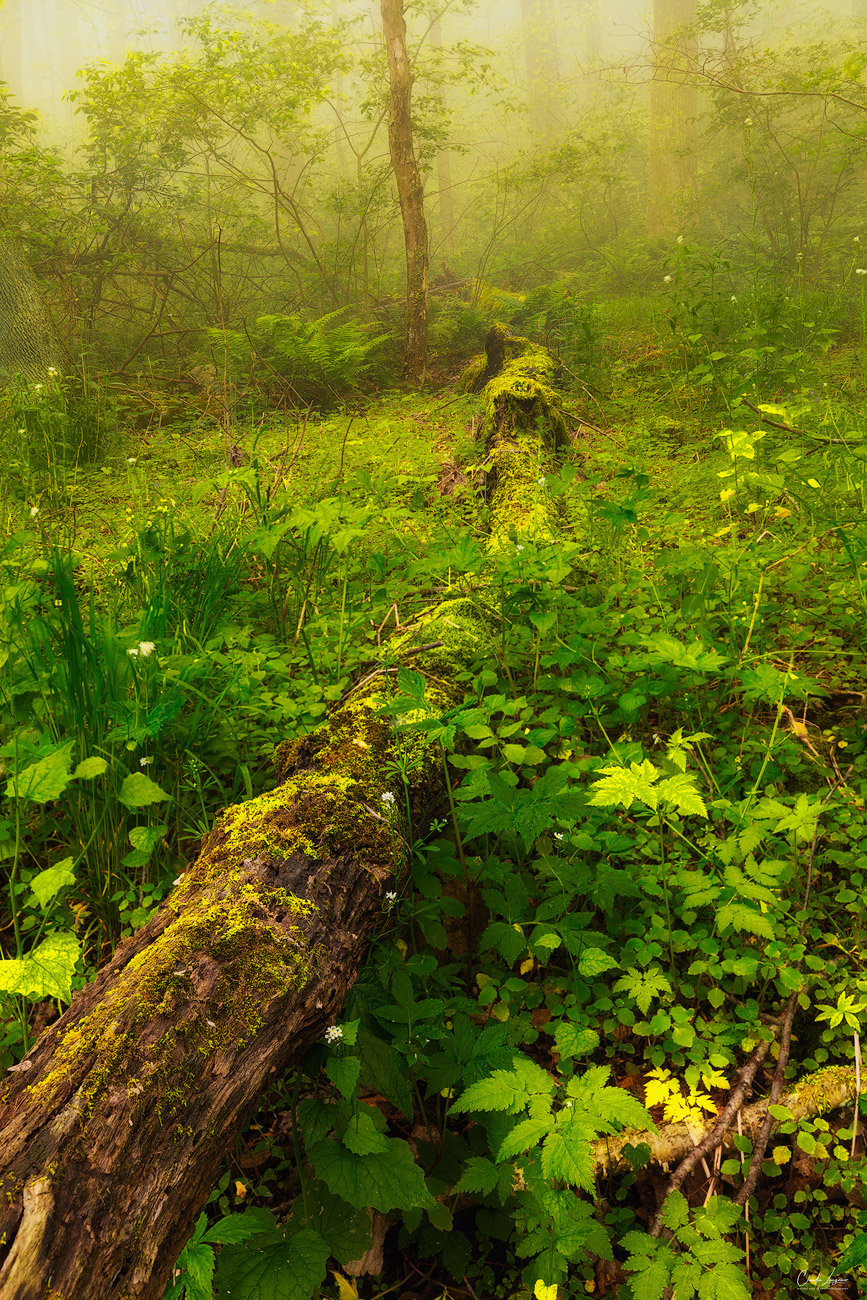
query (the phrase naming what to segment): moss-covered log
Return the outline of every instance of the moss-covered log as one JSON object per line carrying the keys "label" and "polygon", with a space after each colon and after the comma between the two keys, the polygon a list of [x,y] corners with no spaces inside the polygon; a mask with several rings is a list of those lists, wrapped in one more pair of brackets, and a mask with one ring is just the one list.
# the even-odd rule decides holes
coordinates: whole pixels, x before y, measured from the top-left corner
{"label": "moss-covered log", "polygon": [[[383,912],[383,898],[406,868],[402,827],[389,822],[385,773],[399,758],[394,732],[383,712],[390,677],[384,672],[350,695],[315,733],[277,748],[279,787],[224,813],[159,913],[115,954],[56,1024],[43,1033],[0,1097],[0,1297],[10,1300],[157,1300],[213,1183],[223,1156],[260,1101],[270,1079],[298,1060],[336,1017],[364,958],[368,935]],[[556,409],[546,353],[515,356],[488,388],[486,428],[491,473],[490,509],[499,546],[507,535],[506,517],[522,531],[550,532],[536,513],[541,494],[537,480],[556,441],[556,429],[540,427]],[[482,656],[491,628],[477,602],[446,600],[416,624],[412,640],[430,647],[411,661],[428,676],[428,699],[445,708],[456,697],[449,685],[460,668]],[[420,733],[410,760],[413,817],[424,818],[440,792],[440,767]]]}
{"label": "moss-covered log", "polygon": [[[675,1123],[664,1125],[656,1132],[627,1130],[615,1137],[600,1139],[596,1144],[594,1153],[598,1172],[612,1173],[617,1167],[630,1168],[621,1153],[626,1145],[646,1144],[650,1149],[649,1162],[665,1166],[675,1165],[689,1155],[715,1125],[717,1117],[711,1116],[700,1126]],[[801,1079],[779,1098],[779,1104],[787,1108],[796,1123],[852,1104],[856,1094],[855,1068],[833,1066],[818,1071]],[[763,1100],[744,1107],[740,1113],[740,1132],[754,1140],[758,1134],[767,1114],[768,1102]],[[733,1145],[732,1133],[737,1130],[730,1130],[723,1143],[726,1148]],[[779,1128],[781,1121],[775,1121],[773,1131]]]}

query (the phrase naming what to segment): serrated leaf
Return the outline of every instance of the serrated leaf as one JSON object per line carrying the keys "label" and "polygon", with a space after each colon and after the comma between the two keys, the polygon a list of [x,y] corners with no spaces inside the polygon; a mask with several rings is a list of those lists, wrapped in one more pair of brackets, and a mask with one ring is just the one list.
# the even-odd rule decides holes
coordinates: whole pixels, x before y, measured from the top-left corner
{"label": "serrated leaf", "polygon": [[329,1248],[319,1233],[308,1228],[290,1236],[282,1232],[270,1233],[243,1247],[226,1247],[221,1254],[216,1282],[218,1296],[233,1300],[310,1300],[326,1277]]}
{"label": "serrated leaf", "polygon": [[624,808],[627,812],[636,800],[655,810],[658,805],[658,796],[654,784],[661,773],[648,759],[641,764],[631,763],[629,767],[621,766],[610,766],[602,768],[603,777],[593,785],[589,803],[595,806]]}
{"label": "serrated leaf", "polygon": [[683,815],[696,815],[707,818],[707,811],[704,801],[698,791],[694,777],[683,773],[679,773],[661,780],[656,788],[659,798],[665,803],[669,804]]}
{"label": "serrated leaf", "polygon": [[71,982],[80,954],[79,940],[70,932],[59,932],[49,936],[24,958],[0,960],[0,991],[26,996],[34,1000],[50,997],[66,1002],[71,1001]]}
{"label": "serrated leaf", "polygon": [[497,1184],[497,1169],[491,1161],[481,1157],[469,1157],[466,1163],[460,1179],[453,1189],[453,1193],[479,1193],[486,1195],[492,1193]]}
{"label": "serrated leaf", "polygon": [[247,1213],[236,1213],[224,1217],[217,1221],[202,1234],[203,1241],[226,1245],[240,1243],[260,1234],[267,1229],[266,1225],[259,1219]]}
{"label": "serrated leaf", "polygon": [[73,869],[73,858],[69,857],[58,863],[40,872],[30,881],[30,887],[39,904],[43,909],[64,889],[69,887],[75,883],[75,877]]}
{"label": "serrated leaf", "polygon": [[358,1032],[357,1045],[361,1061],[360,1082],[362,1086],[376,1089],[408,1118],[412,1118],[413,1110],[412,1088],[401,1058],[386,1042],[361,1028]]}
{"label": "serrated leaf", "polygon": [[578,963],[579,974],[584,978],[591,979],[609,969],[616,968],[620,964],[601,948],[588,948],[583,951]]}
{"label": "serrated leaf", "polygon": [[355,1095],[356,1088],[362,1064],[357,1056],[338,1057],[332,1056],[327,1059],[325,1066],[326,1073],[343,1097],[347,1099]]}
{"label": "serrated leaf", "polygon": [[375,1153],[383,1153],[388,1151],[388,1140],[376,1127],[367,1107],[360,1107],[358,1112],[348,1123],[342,1137],[343,1144],[352,1152],[360,1156]]}
{"label": "serrated leaf", "polygon": [[333,1193],[357,1208],[373,1208],[385,1213],[393,1209],[428,1208],[435,1203],[424,1181],[422,1170],[415,1162],[408,1144],[400,1139],[386,1139],[387,1151],[358,1156],[333,1139],[323,1139],[307,1152],[318,1177],[322,1179]]}
{"label": "serrated leaf", "polygon": [[129,809],[137,809],[158,802],[169,800],[170,796],[163,791],[159,785],[142,773],[130,773],[124,780],[118,795],[119,802]]}
{"label": "serrated leaf", "polygon": [[70,773],[71,755],[75,742],[70,741],[42,759],[21,771],[7,783],[6,794],[11,797],[26,798],[38,803],[45,803],[57,799],[67,788],[72,778]]}
{"label": "serrated leaf", "polygon": [[543,1177],[547,1179],[561,1179],[571,1186],[577,1186],[589,1193],[595,1193],[595,1161],[589,1141],[583,1141],[573,1138],[569,1139],[560,1131],[550,1132],[543,1145],[541,1165]]}
{"label": "serrated leaf", "polygon": [[642,1260],[642,1266],[638,1272],[634,1273],[630,1280],[631,1287],[634,1300],[661,1300],[669,1279],[669,1270],[661,1260],[657,1259]]}
{"label": "serrated leaf", "polygon": [[568,1021],[561,1021],[557,1024],[554,1034],[555,1042],[561,1059],[566,1059],[590,1055],[599,1045],[599,1035],[597,1031],[574,1024]]}
{"label": "serrated leaf", "polygon": [[92,756],[83,760],[77,765],[72,774],[73,779],[90,779],[103,774],[106,770],[108,765],[106,759],[96,756]]}
{"label": "serrated leaf", "polygon": [[520,1089],[516,1089],[516,1079],[513,1071],[495,1070],[487,1077],[469,1086],[462,1095],[459,1102],[452,1108],[456,1111],[505,1111],[509,1113],[518,1113],[526,1103],[526,1096]]}
{"label": "serrated leaf", "polygon": [[840,1272],[859,1267],[867,1267],[867,1232],[859,1233],[845,1250],[837,1263],[835,1270]]}
{"label": "serrated leaf", "polygon": [[529,1118],[519,1122],[504,1139],[497,1153],[497,1162],[501,1163],[536,1145],[545,1137],[552,1127],[552,1122],[551,1118],[541,1119]]}

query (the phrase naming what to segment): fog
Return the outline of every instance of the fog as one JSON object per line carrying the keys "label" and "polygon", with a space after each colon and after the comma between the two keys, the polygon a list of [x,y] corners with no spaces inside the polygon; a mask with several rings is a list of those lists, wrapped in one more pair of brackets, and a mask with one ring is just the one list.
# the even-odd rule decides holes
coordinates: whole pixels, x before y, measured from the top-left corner
{"label": "fog", "polygon": [[[0,65],[8,89],[3,120],[4,223],[20,239],[72,350],[85,347],[113,366],[149,361],[182,368],[201,360],[202,338],[219,324],[236,329],[266,313],[294,311],[309,319],[340,310],[396,330],[405,283],[403,231],[388,142],[389,90],[379,4],[340,0],[328,4],[265,0],[222,6],[191,0],[5,0]],[[714,0],[619,0],[605,5],[577,0],[426,0],[406,7],[413,86],[414,149],[421,175],[433,294],[455,285],[477,305],[490,291],[521,292],[555,282],[583,300],[658,295],[665,283],[665,260],[684,238],[725,260],[733,294],[741,271],[812,283],[844,272],[863,217],[867,92],[862,79],[867,21],[861,0],[830,12],[809,4]]]}

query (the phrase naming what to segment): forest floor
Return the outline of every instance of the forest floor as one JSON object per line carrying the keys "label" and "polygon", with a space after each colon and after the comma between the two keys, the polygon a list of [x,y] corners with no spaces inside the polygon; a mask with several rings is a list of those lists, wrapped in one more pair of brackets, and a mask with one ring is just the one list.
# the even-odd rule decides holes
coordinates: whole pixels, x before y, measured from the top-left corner
{"label": "forest floor", "polygon": [[[679,1118],[695,1125],[724,1105],[735,1073],[765,1036],[776,1039],[755,1095],[769,1092],[782,1042],[790,1053],[784,1084],[838,1065],[853,1073],[867,1000],[861,942],[867,867],[867,714],[864,678],[867,548],[863,356],[856,346],[801,356],[753,381],[742,402],[735,383],[641,332],[560,373],[573,446],[557,465],[540,463],[540,486],[562,505],[563,540],[521,538],[491,561],[478,546],[486,509],[479,473],[482,402],[451,387],[371,393],[328,415],[224,411],[219,391],[183,403],[126,390],[123,434],[96,467],[11,463],[4,495],[2,758],[11,777],[0,819],[0,846],[18,879],[4,908],[6,954],[22,956],[41,934],[66,927],[78,943],[74,988],[123,934],[147,921],[221,808],[273,784],[269,755],[280,739],[305,733],[382,654],[390,630],[447,593],[491,601],[503,633],[495,654],[466,674],[468,705],[443,727],[454,792],[433,831],[418,827],[414,872],[388,916],[345,1015],[383,1045],[403,1082],[374,1086],[362,1051],[360,1095],[381,1130],[409,1145],[450,1215],[434,1225],[409,1206],[373,1222],[381,1250],[359,1277],[334,1264],[320,1295],[454,1297],[593,1294],[654,1300],[695,1243],[677,1220],[669,1246],[646,1235],[664,1179],[642,1149],[618,1175],[550,1169],[547,1128],[511,1148],[496,1099],[470,1123],[452,1100],[519,1058],[538,1067],[605,1132],[609,1089],[588,1100],[580,1088],[609,1082],[661,1125]],[[860,1229],[867,1197],[867,1161],[851,1108],[822,1116],[820,1105],[802,1119],[780,1114],[748,1220],[726,1218],[754,1144],[744,1136],[684,1186],[703,1244],[726,1236],[735,1254],[702,1264],[712,1295],[794,1294],[798,1272],[830,1268]],[[299,1082],[305,1119],[283,1080],[227,1162],[208,1215],[289,1210],[309,1176],[291,1151],[293,1135],[311,1147],[329,1133],[325,1047]],[[24,799],[16,774],[71,745],[74,761],[97,756],[110,766],[99,791],[70,775],[52,803]],[[11,999],[0,1054],[6,1067],[21,1055],[35,1027],[25,998]],[[160,787],[151,802],[132,807],[120,796],[124,778],[141,770]],[[68,857],[76,875],[50,893],[23,892],[42,871]],[[467,890],[483,897],[481,933],[465,928]],[[798,1006],[788,1039],[782,1012],[792,997]]]}

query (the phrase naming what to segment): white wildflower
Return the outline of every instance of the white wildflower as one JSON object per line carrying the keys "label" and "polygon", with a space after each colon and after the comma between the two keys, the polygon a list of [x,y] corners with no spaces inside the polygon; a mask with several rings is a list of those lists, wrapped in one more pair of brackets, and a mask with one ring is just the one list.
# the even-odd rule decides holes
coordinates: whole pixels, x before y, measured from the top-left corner
{"label": "white wildflower", "polygon": [[35,505],[31,507],[29,512],[31,518],[35,518],[39,513],[39,507]]}
{"label": "white wildflower", "polygon": [[737,296],[733,294],[732,296],[731,294],[731,302],[736,303],[737,301]]}
{"label": "white wildflower", "polygon": [[134,647],[127,650],[127,655],[132,658],[138,657],[139,653],[139,649]]}
{"label": "white wildflower", "polygon": [[540,476],[537,481],[539,486],[545,486],[547,481],[545,476]]}
{"label": "white wildflower", "polygon": [[44,386],[42,383],[37,383],[34,387],[35,391],[37,391],[37,392],[42,390]]}
{"label": "white wildflower", "polygon": [[324,1037],[327,1044],[332,1045],[340,1042],[343,1038],[343,1031],[342,1027],[335,1025],[331,1025],[325,1032]]}
{"label": "white wildflower", "polygon": [[390,908],[395,904],[397,897],[396,891],[387,891],[385,895],[385,905]]}
{"label": "white wildflower", "polygon": [[672,277],[669,273],[669,275],[667,275],[663,278],[663,282],[667,284],[672,282]]}
{"label": "white wildflower", "polygon": [[517,545],[516,548],[516,552],[521,552],[525,549],[523,545]]}
{"label": "white wildflower", "polygon": [[137,463],[137,457],[127,457],[126,463],[131,466]]}
{"label": "white wildflower", "polygon": [[138,650],[142,658],[148,658],[156,649],[155,643],[148,641],[143,641],[139,643]]}
{"label": "white wildflower", "polygon": [[393,793],[387,791],[381,795],[381,802],[388,806],[393,806],[396,801]]}
{"label": "white wildflower", "polygon": [[564,833],[560,832],[554,832],[554,839],[558,841],[563,841],[564,837]]}
{"label": "white wildflower", "polygon": [[853,242],[857,244],[860,243],[860,237],[856,235],[856,236],[853,237]]}
{"label": "white wildflower", "polygon": [[153,763],[153,757],[141,757],[138,764],[142,767],[147,767]]}
{"label": "white wildflower", "polygon": [[859,276],[867,275],[867,268],[855,268],[855,274]]}
{"label": "white wildflower", "polygon": [[685,238],[681,235],[679,235],[676,241],[678,245],[684,244],[683,243]]}
{"label": "white wildflower", "polygon": [[54,367],[49,367],[47,372],[49,376],[55,377],[58,373],[58,370]]}
{"label": "white wildflower", "polygon": [[753,123],[752,119],[748,117],[745,119],[744,124],[747,128],[752,127]]}

